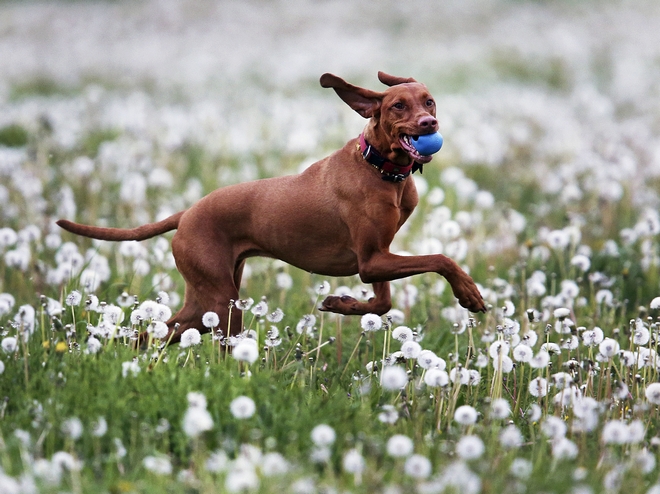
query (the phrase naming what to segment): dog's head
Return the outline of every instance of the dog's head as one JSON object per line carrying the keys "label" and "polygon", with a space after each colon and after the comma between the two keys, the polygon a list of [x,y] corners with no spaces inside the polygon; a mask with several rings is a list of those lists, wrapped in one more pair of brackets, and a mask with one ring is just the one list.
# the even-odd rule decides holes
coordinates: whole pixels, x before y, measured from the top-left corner
{"label": "dog's head", "polygon": [[378,79],[389,88],[382,92],[378,92],[352,85],[332,74],[323,74],[320,79],[321,86],[334,89],[341,99],[362,116],[371,119],[367,131],[367,139],[381,154],[392,162],[405,164],[411,160],[421,163],[428,163],[433,157],[419,154],[410,141],[412,137],[434,133],[438,131],[435,102],[426,86],[412,79],[392,76],[379,71]]}

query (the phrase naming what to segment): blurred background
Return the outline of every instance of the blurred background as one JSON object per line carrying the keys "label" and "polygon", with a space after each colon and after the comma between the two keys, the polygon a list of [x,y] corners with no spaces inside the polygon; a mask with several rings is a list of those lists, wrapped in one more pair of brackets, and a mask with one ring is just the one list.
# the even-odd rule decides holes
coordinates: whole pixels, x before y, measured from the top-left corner
{"label": "blurred background", "polygon": [[[658,242],[642,242],[660,231],[660,1],[548,1],[468,0],[439,2],[387,0],[353,2],[332,0],[232,1],[0,2],[0,204],[0,224],[19,230],[34,223],[45,235],[61,233],[52,223],[60,216],[88,223],[132,226],[161,218],[186,207],[220,185],[297,172],[358,134],[366,122],[317,82],[321,73],[332,72],[356,84],[378,90],[377,70],[412,77],[427,84],[438,101],[438,115],[446,146],[415,180],[424,202],[396,247],[415,253],[443,251],[469,263],[496,264],[504,271],[521,256],[547,262],[558,238],[549,233],[564,230],[574,253],[579,249],[616,272],[630,268],[611,260],[621,247],[632,246],[633,264],[642,273],[659,264]],[[442,224],[460,225],[460,239],[446,238]]]}

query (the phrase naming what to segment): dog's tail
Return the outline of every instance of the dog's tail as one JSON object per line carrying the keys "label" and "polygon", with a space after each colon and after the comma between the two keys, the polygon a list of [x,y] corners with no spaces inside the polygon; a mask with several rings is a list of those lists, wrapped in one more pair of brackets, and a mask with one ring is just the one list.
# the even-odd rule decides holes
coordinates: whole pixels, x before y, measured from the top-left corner
{"label": "dog's tail", "polygon": [[72,233],[91,238],[102,240],[115,241],[138,240],[144,240],[155,236],[178,228],[179,222],[181,217],[185,211],[181,211],[159,222],[143,225],[132,229],[110,228],[85,225],[76,223],[66,220],[60,220],[56,222],[58,226]]}

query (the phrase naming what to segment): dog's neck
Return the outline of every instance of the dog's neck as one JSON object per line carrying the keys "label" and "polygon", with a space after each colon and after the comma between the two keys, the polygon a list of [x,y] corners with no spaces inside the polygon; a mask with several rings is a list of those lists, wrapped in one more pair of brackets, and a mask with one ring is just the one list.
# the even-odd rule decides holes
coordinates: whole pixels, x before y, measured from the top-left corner
{"label": "dog's neck", "polygon": [[[414,161],[407,157],[406,164],[396,163],[386,158],[387,154],[392,154],[392,152],[388,153],[381,152],[378,148],[367,136],[371,137],[374,133],[369,131],[373,129],[367,128],[358,138],[357,150],[363,156],[361,157],[379,171],[383,180],[397,183],[403,181],[412,173],[419,170],[421,174],[423,165]],[[400,157],[397,161],[401,161]]]}

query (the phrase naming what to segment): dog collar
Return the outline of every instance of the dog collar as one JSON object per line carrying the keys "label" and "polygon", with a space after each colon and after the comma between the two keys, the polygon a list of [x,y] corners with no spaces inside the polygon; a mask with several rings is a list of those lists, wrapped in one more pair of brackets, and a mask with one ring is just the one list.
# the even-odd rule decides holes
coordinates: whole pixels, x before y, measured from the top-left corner
{"label": "dog collar", "polygon": [[383,180],[394,182],[401,182],[407,178],[410,174],[418,170],[422,173],[424,165],[413,161],[408,166],[401,166],[387,160],[374,148],[366,140],[362,132],[359,137],[358,150],[366,161],[380,171]]}

